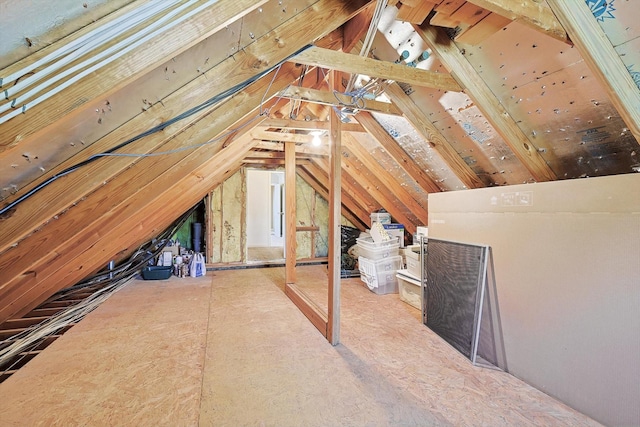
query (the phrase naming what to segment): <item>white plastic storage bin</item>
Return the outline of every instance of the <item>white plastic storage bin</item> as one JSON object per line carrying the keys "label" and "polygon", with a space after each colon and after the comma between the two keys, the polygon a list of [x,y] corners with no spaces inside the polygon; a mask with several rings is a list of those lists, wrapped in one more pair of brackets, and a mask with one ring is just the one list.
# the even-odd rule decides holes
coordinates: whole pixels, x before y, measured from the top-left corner
{"label": "white plastic storage bin", "polygon": [[408,304],[417,309],[422,309],[421,304],[421,290],[420,281],[409,277],[405,274],[402,274],[407,270],[400,270],[396,276],[398,283],[398,291],[400,300]]}
{"label": "white plastic storage bin", "polygon": [[378,260],[371,260],[361,256],[359,258],[359,268],[361,275],[361,280],[366,284],[369,289],[377,294],[381,294],[398,293],[398,284],[396,276],[396,271],[402,268],[402,257],[398,255]]}
{"label": "white plastic storage bin", "polygon": [[392,240],[380,243],[375,243],[372,238],[368,238],[357,238],[358,254],[363,257],[372,260],[378,260],[399,255],[399,242],[396,240]]}

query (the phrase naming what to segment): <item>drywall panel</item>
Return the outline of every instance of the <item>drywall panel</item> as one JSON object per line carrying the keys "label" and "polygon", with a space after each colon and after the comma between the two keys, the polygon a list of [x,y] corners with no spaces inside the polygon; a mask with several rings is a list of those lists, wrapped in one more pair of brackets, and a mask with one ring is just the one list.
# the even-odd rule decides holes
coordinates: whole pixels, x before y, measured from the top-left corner
{"label": "drywall panel", "polygon": [[429,199],[429,235],[434,238],[489,245],[493,249],[496,283],[508,371],[518,377],[606,425],[640,425],[640,415],[640,309],[640,175],[630,174],[604,177],[430,194]]}

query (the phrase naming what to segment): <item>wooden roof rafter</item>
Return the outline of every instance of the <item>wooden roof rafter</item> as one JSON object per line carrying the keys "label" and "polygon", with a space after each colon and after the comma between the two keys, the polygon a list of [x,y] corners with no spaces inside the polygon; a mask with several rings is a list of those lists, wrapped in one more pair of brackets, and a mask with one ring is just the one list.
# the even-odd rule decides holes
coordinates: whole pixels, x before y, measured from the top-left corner
{"label": "wooden roof rafter", "polygon": [[[548,181],[557,179],[556,175],[537,150],[534,145],[490,89],[487,84],[465,57],[459,49],[441,29],[427,25],[414,26],[418,34],[443,64],[465,88],[465,92],[501,136],[516,156],[537,181]],[[453,166],[453,157],[446,162]]]}

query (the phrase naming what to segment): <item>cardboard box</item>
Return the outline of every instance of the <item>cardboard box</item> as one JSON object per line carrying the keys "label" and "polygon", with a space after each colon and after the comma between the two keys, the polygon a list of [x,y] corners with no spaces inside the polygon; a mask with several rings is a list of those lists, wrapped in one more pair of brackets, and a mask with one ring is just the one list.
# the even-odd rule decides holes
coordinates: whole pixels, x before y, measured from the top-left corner
{"label": "cardboard box", "polygon": [[400,249],[405,247],[404,238],[404,224],[396,224],[392,223],[390,224],[383,224],[384,228],[391,237],[398,237],[400,245]]}

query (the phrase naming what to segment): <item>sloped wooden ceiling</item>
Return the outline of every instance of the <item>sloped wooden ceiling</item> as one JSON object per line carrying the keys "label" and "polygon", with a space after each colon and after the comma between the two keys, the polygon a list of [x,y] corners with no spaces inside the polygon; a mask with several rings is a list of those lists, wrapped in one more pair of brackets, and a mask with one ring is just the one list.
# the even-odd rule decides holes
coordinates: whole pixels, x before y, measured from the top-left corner
{"label": "sloped wooden ceiling", "polygon": [[[4,205],[0,215],[0,321],[26,313],[56,291],[69,286],[103,267],[111,259],[122,259],[161,230],[244,164],[269,168],[281,164],[284,141],[296,141],[299,175],[321,194],[327,194],[329,168],[326,148],[312,147],[310,131],[327,131],[327,117],[338,109],[343,116],[343,215],[364,228],[370,211],[383,207],[410,230],[426,222],[429,192],[634,172],[640,168],[637,153],[640,101],[637,79],[638,12],[625,2],[617,10],[597,2],[474,0],[389,1],[379,18],[375,12],[378,2],[361,0],[157,1],[118,2],[113,13],[104,7],[93,23],[81,16],[70,34],[27,35],[24,46],[2,58],[0,76],[6,99],[0,100],[0,197]],[[160,5],[167,8],[107,36],[104,42],[65,63],[54,61],[51,74],[45,75],[46,64],[37,61],[79,39],[94,40],[108,22]],[[345,87],[353,74],[359,76],[349,94],[331,92],[327,85],[327,69],[341,71]],[[362,49],[371,20],[378,30],[370,45]],[[52,84],[32,91],[28,80],[40,77]],[[151,32],[139,45],[128,39],[146,28]]]}

